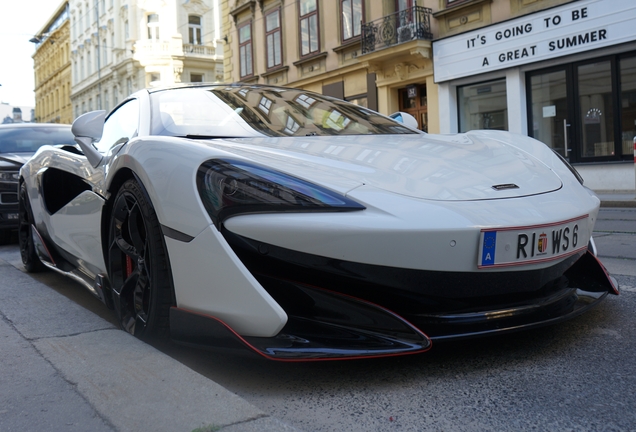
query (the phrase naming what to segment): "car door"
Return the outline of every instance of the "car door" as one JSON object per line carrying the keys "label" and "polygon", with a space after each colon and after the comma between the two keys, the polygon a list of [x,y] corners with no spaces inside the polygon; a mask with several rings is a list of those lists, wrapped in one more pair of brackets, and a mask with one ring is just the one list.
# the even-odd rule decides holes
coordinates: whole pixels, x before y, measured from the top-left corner
{"label": "car door", "polygon": [[[58,201],[67,202],[52,209],[53,199],[47,199],[47,205],[50,215],[49,224],[49,235],[54,243],[74,257],[77,264],[91,277],[106,271],[101,244],[101,228],[102,212],[105,200],[103,190],[106,163],[93,168],[85,157],[71,153],[65,156],[52,172],[58,177],[57,182],[47,182],[62,184],[67,189],[59,195],[66,195],[67,199]],[[135,99],[131,99],[120,106],[108,116],[105,122],[102,137],[94,146],[106,157],[112,156],[131,138],[137,135],[139,120],[139,102]],[[44,172],[44,176],[53,175]]]}

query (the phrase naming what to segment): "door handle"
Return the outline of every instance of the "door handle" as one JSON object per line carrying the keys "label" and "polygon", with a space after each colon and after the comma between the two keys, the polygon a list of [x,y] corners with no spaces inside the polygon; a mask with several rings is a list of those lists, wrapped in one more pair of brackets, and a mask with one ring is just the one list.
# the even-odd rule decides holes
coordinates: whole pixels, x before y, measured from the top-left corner
{"label": "door handle", "polygon": [[567,119],[563,119],[564,137],[564,156],[567,160],[568,156],[568,153],[572,150],[568,148],[568,128],[571,124],[567,123]]}

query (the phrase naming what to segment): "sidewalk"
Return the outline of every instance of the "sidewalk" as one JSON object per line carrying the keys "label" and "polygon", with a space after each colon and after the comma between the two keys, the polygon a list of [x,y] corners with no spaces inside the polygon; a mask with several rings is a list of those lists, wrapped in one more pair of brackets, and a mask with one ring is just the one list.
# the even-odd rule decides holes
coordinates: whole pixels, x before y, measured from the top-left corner
{"label": "sidewalk", "polygon": [[600,191],[596,192],[597,196],[601,199],[601,207],[636,207],[636,193],[620,193],[606,192]]}
{"label": "sidewalk", "polygon": [[157,350],[133,337],[0,259],[0,373],[0,430],[5,432],[31,430],[72,431],[192,431],[198,428],[203,432],[293,431],[297,430],[263,412],[236,395]]}

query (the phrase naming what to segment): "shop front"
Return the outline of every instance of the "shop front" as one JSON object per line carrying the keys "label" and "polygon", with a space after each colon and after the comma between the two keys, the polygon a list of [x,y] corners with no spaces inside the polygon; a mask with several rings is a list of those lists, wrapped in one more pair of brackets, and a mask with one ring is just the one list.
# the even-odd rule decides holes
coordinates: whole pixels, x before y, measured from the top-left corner
{"label": "shop front", "polygon": [[633,191],[635,187],[633,143],[636,131],[636,4],[631,0],[581,0],[433,42],[435,82],[439,85],[440,128],[442,132],[462,132],[474,129],[500,129],[531,136],[542,141],[572,162],[584,178],[587,186],[595,190],[612,191]]}

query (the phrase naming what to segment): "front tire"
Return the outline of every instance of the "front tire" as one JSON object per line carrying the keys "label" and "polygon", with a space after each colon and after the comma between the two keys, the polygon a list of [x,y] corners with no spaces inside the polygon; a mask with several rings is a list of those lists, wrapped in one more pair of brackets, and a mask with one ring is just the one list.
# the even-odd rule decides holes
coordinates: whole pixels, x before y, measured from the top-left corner
{"label": "front tire", "polygon": [[116,194],[110,220],[108,248],[108,274],[112,288],[114,305],[122,328],[137,337],[147,339],[155,336],[166,337],[169,333],[169,310],[173,303],[173,287],[166,250],[160,225],[153,207],[145,191],[139,182],[132,179],[125,182]]}
{"label": "front tire", "polygon": [[22,183],[19,190],[18,210],[19,218],[18,239],[21,258],[27,272],[32,273],[43,271],[45,267],[42,263],[37,255],[33,239],[33,229],[34,219],[27,191],[26,185]]}

